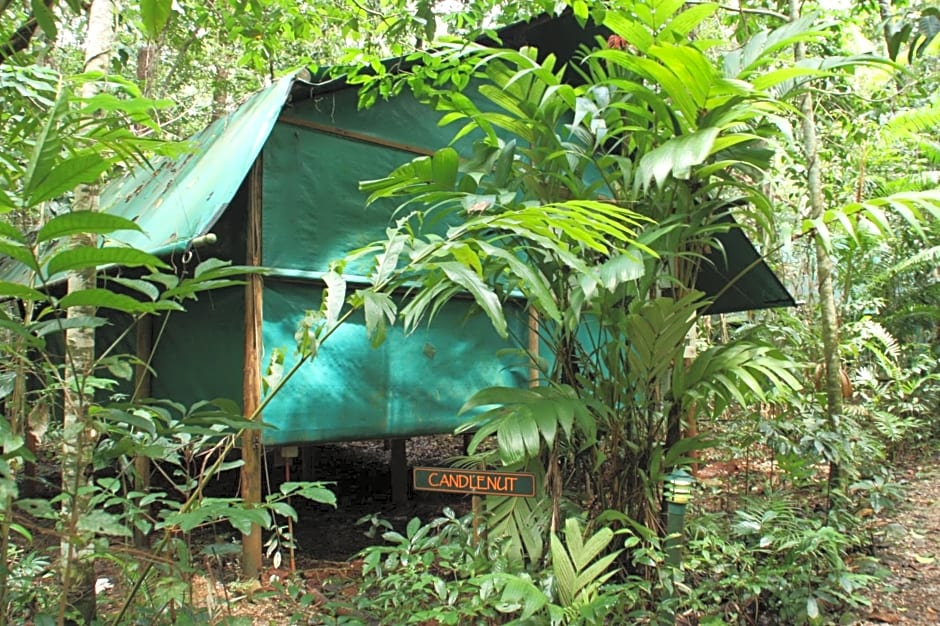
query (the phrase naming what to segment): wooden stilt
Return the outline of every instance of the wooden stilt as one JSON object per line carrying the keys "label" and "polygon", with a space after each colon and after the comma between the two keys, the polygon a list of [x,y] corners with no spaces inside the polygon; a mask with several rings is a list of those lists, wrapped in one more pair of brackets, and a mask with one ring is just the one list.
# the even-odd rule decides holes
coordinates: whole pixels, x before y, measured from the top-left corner
{"label": "wooden stilt", "polygon": [[[243,413],[260,421],[262,415],[254,415],[261,403],[261,368],[262,350],[261,343],[262,321],[262,277],[256,273],[248,276],[245,291],[245,334],[243,374]],[[259,505],[262,499],[262,473],[260,435],[259,430],[245,430],[242,440],[241,496],[246,506]],[[261,266],[262,158],[260,154],[251,169],[248,180],[248,204],[246,266]],[[262,539],[260,526],[252,525],[251,531],[242,537],[242,574],[247,579],[258,579],[262,558]]]}
{"label": "wooden stilt", "polygon": [[315,447],[311,445],[306,445],[301,447],[301,480],[305,482],[310,482],[314,481],[315,473],[314,467],[315,465]]}
{"label": "wooden stilt", "polygon": [[472,517],[471,521],[472,525],[472,545],[475,547],[479,545],[482,539],[481,534],[481,525],[483,509],[483,500],[481,496],[473,495],[471,498],[471,507]]}
{"label": "wooden stilt", "polygon": [[394,504],[404,504],[407,500],[407,476],[406,439],[390,439],[391,457],[391,482],[392,500]]}

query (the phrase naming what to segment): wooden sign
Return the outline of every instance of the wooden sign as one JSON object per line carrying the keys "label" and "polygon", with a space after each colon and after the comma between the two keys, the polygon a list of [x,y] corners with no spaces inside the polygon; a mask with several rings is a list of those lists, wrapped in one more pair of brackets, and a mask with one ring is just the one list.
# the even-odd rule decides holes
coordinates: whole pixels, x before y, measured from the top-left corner
{"label": "wooden sign", "polygon": [[415,467],[413,471],[414,490],[419,490],[481,495],[492,495],[526,497],[535,496],[535,475],[530,473],[475,470],[466,470],[447,468]]}

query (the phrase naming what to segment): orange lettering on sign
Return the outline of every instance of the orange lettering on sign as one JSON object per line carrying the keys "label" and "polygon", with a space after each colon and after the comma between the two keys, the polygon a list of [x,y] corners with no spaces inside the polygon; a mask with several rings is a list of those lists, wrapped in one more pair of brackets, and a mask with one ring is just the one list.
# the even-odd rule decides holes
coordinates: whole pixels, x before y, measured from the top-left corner
{"label": "orange lettering on sign", "polygon": [[534,495],[535,476],[525,473],[508,473],[437,468],[415,468],[415,488],[442,491],[448,491],[468,493],[478,495],[488,494],[530,497]]}

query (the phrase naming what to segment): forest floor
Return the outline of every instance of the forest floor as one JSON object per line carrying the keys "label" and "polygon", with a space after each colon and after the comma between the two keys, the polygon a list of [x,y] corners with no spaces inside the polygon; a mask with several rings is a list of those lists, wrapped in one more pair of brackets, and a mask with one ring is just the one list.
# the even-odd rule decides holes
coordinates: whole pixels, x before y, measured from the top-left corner
{"label": "forest floor", "polygon": [[871,594],[872,606],[868,617],[858,624],[867,626],[878,624],[902,624],[912,626],[935,626],[940,624],[940,455],[932,455],[907,468],[905,480],[905,502],[883,523],[881,531],[882,542],[875,555],[891,573]]}
{"label": "forest floor", "polygon": [[[231,562],[207,568],[208,575],[195,577],[193,589],[194,598],[208,608],[215,621],[235,615],[250,623],[269,626],[306,623],[329,598],[350,598],[355,592],[362,565],[355,555],[365,546],[383,542],[379,536],[368,537],[369,519],[384,519],[401,529],[414,516],[427,523],[448,506],[460,514],[469,510],[469,498],[457,495],[420,492],[411,493],[406,505],[393,505],[389,491],[376,485],[388,485],[388,453],[379,442],[362,442],[320,447],[317,452],[317,475],[334,481],[339,505],[335,508],[295,501],[300,521],[292,528],[297,543],[292,574],[289,555],[284,553],[280,568],[267,570],[260,585],[247,587],[233,580],[238,576]],[[872,605],[852,623],[861,626],[900,624],[907,626],[940,626],[940,454],[908,463],[900,477],[905,497],[903,503],[874,526],[874,554],[888,574],[868,593]],[[436,465],[461,452],[459,440],[451,437],[416,438],[408,441],[408,465]]]}

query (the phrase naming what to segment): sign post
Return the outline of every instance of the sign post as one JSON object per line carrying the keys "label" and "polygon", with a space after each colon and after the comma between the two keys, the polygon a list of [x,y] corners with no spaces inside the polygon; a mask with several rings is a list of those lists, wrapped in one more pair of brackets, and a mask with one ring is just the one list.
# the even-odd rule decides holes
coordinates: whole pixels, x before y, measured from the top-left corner
{"label": "sign post", "polygon": [[466,470],[449,468],[415,467],[413,471],[413,486],[415,490],[468,494],[472,494],[473,540],[475,546],[479,541],[479,527],[482,514],[482,505],[481,496],[488,495],[524,497],[533,497],[535,493],[535,474],[520,472],[504,472],[481,470]]}
{"label": "sign post", "polygon": [[525,497],[533,497],[535,493],[535,474],[520,472],[503,472],[483,470],[468,470],[448,468],[415,467],[413,471],[413,488],[417,490],[470,494],[475,496],[486,495]]}

